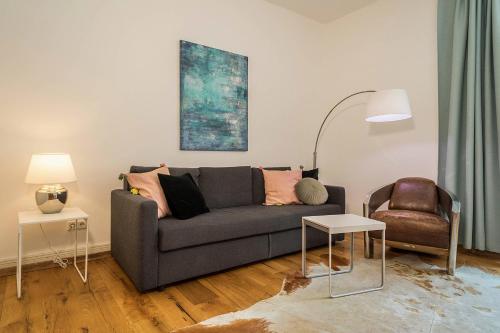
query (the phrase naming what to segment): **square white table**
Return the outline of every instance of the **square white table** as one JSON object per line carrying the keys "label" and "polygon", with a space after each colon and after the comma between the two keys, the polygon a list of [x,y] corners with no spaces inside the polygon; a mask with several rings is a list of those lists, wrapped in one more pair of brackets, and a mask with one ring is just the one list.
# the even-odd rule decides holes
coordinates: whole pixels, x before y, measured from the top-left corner
{"label": "square white table", "polygon": [[[371,219],[351,214],[341,214],[339,215],[309,216],[302,218],[302,268],[303,276],[307,278],[313,278],[325,276],[329,275],[329,294],[331,298],[335,298],[363,293],[379,290],[383,289],[385,277],[385,231],[386,227],[385,223]],[[354,248],[354,232],[363,232],[367,233],[376,230],[382,230],[382,256],[381,279],[381,283],[379,287],[358,290],[335,295],[332,292],[332,276],[352,272],[354,267],[354,260],[353,256]],[[306,232],[307,226],[320,230],[328,234],[329,260],[328,269],[328,273],[320,273],[311,275],[307,275],[306,258]],[[350,233],[351,240],[350,249],[350,268],[346,270],[337,271],[331,270],[332,258],[332,249],[331,242],[333,234],[341,234],[344,233]]]}
{"label": "square white table", "polygon": [[87,280],[88,256],[88,232],[89,228],[88,223],[88,215],[79,208],[75,207],[70,208],[65,208],[59,213],[49,214],[45,214],[38,210],[18,212],[18,255],[16,276],[17,280],[17,299],[21,298],[21,286],[22,264],[22,246],[23,227],[24,225],[53,223],[84,220],[86,221],[86,235],[85,258],[85,269],[83,275],[78,267],[76,261],[78,246],[78,227],[75,228],[75,239],[74,258],[73,263],[81,279],[82,279],[85,284]]}

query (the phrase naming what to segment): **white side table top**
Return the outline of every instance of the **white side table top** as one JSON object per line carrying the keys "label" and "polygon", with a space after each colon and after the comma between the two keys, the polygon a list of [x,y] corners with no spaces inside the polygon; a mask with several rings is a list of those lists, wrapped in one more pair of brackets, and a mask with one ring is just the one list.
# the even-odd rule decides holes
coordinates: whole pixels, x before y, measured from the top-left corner
{"label": "white side table top", "polygon": [[48,214],[44,214],[39,210],[23,211],[18,213],[18,223],[23,225],[26,224],[31,224],[48,223],[65,221],[70,220],[84,219],[88,219],[88,215],[83,211],[79,208],[75,207],[70,207],[68,208],[64,208],[60,213]]}
{"label": "white side table top", "polygon": [[303,219],[308,225],[313,224],[323,228],[332,234],[341,233],[346,233],[367,231],[380,230],[386,230],[386,223],[375,220],[352,214],[340,214],[338,215],[310,216],[303,217]]}

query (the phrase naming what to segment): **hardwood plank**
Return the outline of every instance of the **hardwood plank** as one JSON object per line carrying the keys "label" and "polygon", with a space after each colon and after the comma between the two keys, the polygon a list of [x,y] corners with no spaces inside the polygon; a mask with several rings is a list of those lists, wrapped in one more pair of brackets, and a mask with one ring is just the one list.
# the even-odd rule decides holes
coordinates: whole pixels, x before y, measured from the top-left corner
{"label": "hardwood plank", "polygon": [[[71,327],[70,314],[69,309],[67,306],[68,296],[71,292],[68,277],[68,271],[61,269],[60,271],[42,270],[23,275],[23,296],[22,301],[27,303],[25,306],[32,324],[32,329],[36,331],[52,332],[58,330],[64,329],[64,327]],[[45,281],[50,281],[50,285],[45,285]]]}
{"label": "hardwood plank", "polygon": [[[25,264],[21,267],[23,267],[23,273],[28,272],[54,268],[59,268],[59,265],[50,260],[51,261],[46,261],[37,263],[29,264]],[[92,254],[89,254],[88,260],[91,261],[96,260],[110,256],[110,250],[105,252],[101,252]],[[16,274],[16,266],[9,267],[0,269],[0,277],[8,276]],[[82,261],[84,258],[84,256],[78,256],[77,258],[78,262]],[[67,257],[72,262],[73,257]]]}
{"label": "hardwood plank", "polygon": [[184,309],[181,308],[177,302],[172,296],[165,292],[157,292],[155,291],[148,294],[152,302],[161,310],[164,315],[165,319],[168,323],[173,329],[179,329],[197,323]]}
{"label": "hardwood plank", "polygon": [[[185,327],[217,315],[246,308],[279,292],[286,274],[301,270],[301,253],[295,253],[290,255],[261,262],[170,286],[161,292],[155,291],[143,294],[139,293],[125,274],[111,256],[107,255],[89,262],[89,281],[84,285],[72,266],[66,269],[54,268],[32,271],[23,271],[23,298],[19,301],[16,296],[16,279],[14,275],[0,277],[0,332],[52,332],[56,331],[71,332],[167,332]],[[500,274],[500,254],[459,249],[457,266],[467,265],[479,268],[490,273]],[[332,250],[334,256],[333,267],[348,264],[349,240],[342,242],[338,242]],[[310,263],[327,263],[328,248],[324,247],[308,251],[308,259]],[[445,268],[447,258],[423,254],[418,254],[422,260]],[[355,257],[363,256],[363,239],[356,236],[355,243]],[[387,254],[394,257],[408,252],[400,250],[390,250]],[[377,256],[380,251],[379,246],[375,246]]]}
{"label": "hardwood plank", "polygon": [[[28,307],[30,300],[28,297],[18,300],[17,297],[16,280],[15,276],[7,276],[6,281],[4,303],[0,324],[0,332],[24,332],[29,331],[32,327],[31,320],[29,316]],[[26,281],[23,281],[24,286]]]}
{"label": "hardwood plank", "polygon": [[170,332],[173,328],[168,324],[167,319],[150,299],[147,295],[138,293],[131,281],[127,278],[125,274],[111,258],[107,258],[105,261],[100,260],[94,268],[102,275],[107,286],[115,296],[119,307],[128,320],[129,326],[134,330],[139,332],[143,331],[160,332]]}
{"label": "hardwood plank", "polygon": [[97,304],[97,309],[106,320],[109,328],[116,332],[135,332],[128,322],[124,314],[121,310],[115,298],[115,296],[110,289],[108,289],[106,284],[98,269],[94,269],[89,276],[88,282],[90,291]]}
{"label": "hardwood plank", "polygon": [[201,284],[218,294],[216,298],[207,303],[201,303],[196,305],[192,304],[186,296],[181,292],[177,286],[169,287],[165,292],[176,302],[177,306],[188,314],[195,322],[199,322],[214,316],[234,310],[238,306],[223,295],[222,295],[214,288],[212,288],[206,281]]}
{"label": "hardwood plank", "polygon": [[210,301],[217,297],[215,293],[210,290],[203,285],[197,280],[192,280],[194,281],[189,281],[185,283],[178,285],[177,288],[189,300],[191,304],[196,305],[196,304],[205,303]]}
{"label": "hardwood plank", "polygon": [[6,282],[7,278],[5,277],[0,277],[0,324],[2,321],[2,317],[4,302],[5,302]]}

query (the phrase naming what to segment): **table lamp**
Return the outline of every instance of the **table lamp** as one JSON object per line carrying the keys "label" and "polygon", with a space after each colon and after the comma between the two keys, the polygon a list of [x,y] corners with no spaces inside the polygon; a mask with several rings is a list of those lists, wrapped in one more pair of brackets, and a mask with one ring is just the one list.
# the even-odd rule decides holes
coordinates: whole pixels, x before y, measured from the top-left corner
{"label": "table lamp", "polygon": [[63,209],[67,200],[68,190],[59,184],[74,182],[77,180],[70,155],[57,153],[55,154],[33,154],[30,163],[27,174],[25,179],[25,183],[30,184],[39,184],[43,186],[36,191],[35,197],[38,208],[45,214],[58,213]]}

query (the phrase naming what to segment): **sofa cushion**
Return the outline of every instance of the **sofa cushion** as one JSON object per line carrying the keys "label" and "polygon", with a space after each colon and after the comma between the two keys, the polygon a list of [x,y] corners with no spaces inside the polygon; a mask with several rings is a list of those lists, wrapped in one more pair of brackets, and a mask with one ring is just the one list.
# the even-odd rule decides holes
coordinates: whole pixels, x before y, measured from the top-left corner
{"label": "sofa cushion", "polygon": [[164,193],[169,203],[172,215],[178,219],[185,220],[201,214],[207,213],[209,212],[202,194],[195,182],[191,174],[187,173],[181,176],[175,176],[159,174],[157,176],[158,178]]}
{"label": "sofa cushion", "polygon": [[265,205],[279,205],[302,204],[296,195],[295,186],[302,178],[302,172],[299,170],[288,170],[284,171],[270,170],[263,170],[266,196]]}
{"label": "sofa cushion", "polygon": [[[403,210],[387,210],[385,211],[377,211],[371,214],[372,219],[378,220],[386,223],[386,240],[396,241],[420,245],[443,248],[447,249],[449,246],[450,225],[448,221],[437,215],[431,213]],[[377,232],[370,232],[370,237],[381,238],[381,232],[379,231]]]}
{"label": "sofa cushion", "polygon": [[297,194],[298,199],[305,204],[310,205],[320,205],[325,203],[328,199],[328,193],[324,185],[317,180],[313,178],[304,178],[295,185],[295,190]]}
{"label": "sofa cushion", "polygon": [[146,198],[153,200],[157,203],[158,209],[158,218],[161,218],[171,214],[164,192],[161,186],[158,178],[158,174],[162,174],[169,175],[169,171],[168,167],[164,166],[148,172],[139,172],[141,173],[133,172],[128,174],[126,178],[129,185],[130,186],[138,190],[140,195]]}
{"label": "sofa cushion", "polygon": [[252,178],[250,166],[239,166],[237,167],[201,167],[199,182],[200,189],[205,198],[207,205],[210,209],[215,208],[219,208],[234,207],[252,204]]}
{"label": "sofa cushion", "polygon": [[312,178],[316,180],[319,180],[319,169],[317,168],[309,170],[302,170],[302,178]]}
{"label": "sofa cushion", "polygon": [[[252,188],[253,204],[260,204],[264,203],[265,199],[266,199],[264,178],[262,170],[259,168],[252,168]],[[291,167],[265,167],[264,170],[291,170]]]}
{"label": "sofa cushion", "polygon": [[159,247],[160,251],[166,251],[215,242],[292,229],[301,227],[301,220],[302,216],[337,214],[341,213],[341,206],[333,204],[326,204],[318,206],[295,205],[291,206],[269,206],[255,205],[218,209],[214,209],[209,213],[197,216],[187,220],[180,220],[170,217],[159,220]]}

